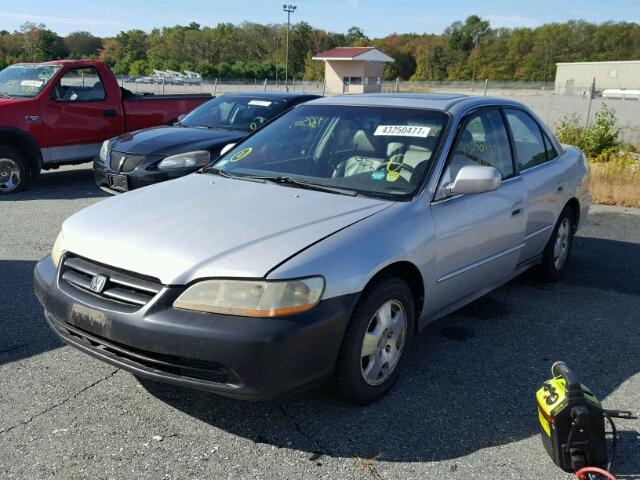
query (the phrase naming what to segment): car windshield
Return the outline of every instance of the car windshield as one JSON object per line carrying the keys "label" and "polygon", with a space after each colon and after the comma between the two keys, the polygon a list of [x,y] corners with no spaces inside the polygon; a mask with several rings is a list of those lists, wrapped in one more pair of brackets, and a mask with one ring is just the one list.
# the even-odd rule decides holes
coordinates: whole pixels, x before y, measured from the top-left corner
{"label": "car windshield", "polygon": [[216,128],[249,131],[256,130],[286,108],[286,101],[279,99],[270,99],[247,96],[221,96],[200,106],[188,114],[179,124],[189,127]]}
{"label": "car windshield", "polygon": [[316,185],[373,196],[396,197],[413,193],[420,186],[437,150],[448,118],[443,112],[406,108],[329,105],[303,105],[290,111],[251,136],[221,157],[210,169],[226,175],[262,177],[293,185],[292,179],[308,185]]}
{"label": "car windshield", "polygon": [[60,66],[52,65],[36,65],[16,64],[6,68],[0,72],[0,96],[32,98],[38,95],[60,68]]}

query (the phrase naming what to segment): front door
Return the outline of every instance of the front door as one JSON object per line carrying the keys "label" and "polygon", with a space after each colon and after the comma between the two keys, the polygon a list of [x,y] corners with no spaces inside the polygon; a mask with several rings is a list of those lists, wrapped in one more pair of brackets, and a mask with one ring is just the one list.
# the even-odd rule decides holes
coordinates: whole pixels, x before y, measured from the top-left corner
{"label": "front door", "polygon": [[73,68],[66,72],[53,87],[50,96],[46,97],[42,107],[42,119],[47,129],[47,144],[43,150],[43,163],[57,163],[70,160],[90,159],[99,153],[100,143],[105,140],[121,134],[124,127],[124,121],[120,98],[108,98],[104,85],[95,67]]}
{"label": "front door", "polygon": [[431,298],[427,301],[429,313],[442,309],[459,300],[486,292],[508,278],[515,270],[523,244],[525,225],[526,190],[522,178],[516,175],[506,130],[501,113],[496,109],[485,109],[468,116],[459,132],[440,183],[440,189],[452,181],[463,166],[477,164],[496,167],[504,177],[501,186],[495,191],[442,198],[437,196],[431,207],[436,235],[436,256],[434,282]]}

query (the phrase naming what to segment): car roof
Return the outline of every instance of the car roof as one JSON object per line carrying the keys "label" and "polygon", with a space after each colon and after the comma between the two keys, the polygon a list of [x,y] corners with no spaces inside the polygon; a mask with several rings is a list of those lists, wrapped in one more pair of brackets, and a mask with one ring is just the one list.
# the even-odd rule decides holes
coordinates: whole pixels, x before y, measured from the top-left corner
{"label": "car roof", "polygon": [[475,96],[451,93],[378,93],[374,94],[354,94],[325,97],[310,101],[305,105],[334,105],[357,106],[374,106],[420,108],[434,110],[454,112],[472,107],[479,107],[485,105],[521,105],[520,103],[512,100],[493,97]]}
{"label": "car roof", "polygon": [[303,98],[312,99],[321,98],[321,95],[316,94],[304,93],[280,92],[253,92],[249,91],[247,92],[236,92],[228,93],[219,96],[230,97],[249,97],[257,99],[276,100],[291,100]]}

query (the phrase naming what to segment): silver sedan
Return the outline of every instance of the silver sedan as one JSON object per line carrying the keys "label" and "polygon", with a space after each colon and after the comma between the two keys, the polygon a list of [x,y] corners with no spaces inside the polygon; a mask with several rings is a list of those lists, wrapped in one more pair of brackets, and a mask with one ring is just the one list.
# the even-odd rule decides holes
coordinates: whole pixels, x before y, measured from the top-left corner
{"label": "silver sedan", "polygon": [[236,145],[227,145],[222,156],[201,172],[111,198],[77,213],[65,222],[52,253],[35,267],[36,290],[51,328],[65,341],[89,354],[144,377],[247,399],[265,399],[332,379],[343,398],[362,405],[380,398],[396,380],[415,334],[430,322],[463,306],[534,266],[543,280],[558,280],[567,266],[574,234],[587,214],[590,202],[588,167],[579,149],[562,145],[530,109],[514,101],[484,97],[394,94],[322,98],[296,107]]}

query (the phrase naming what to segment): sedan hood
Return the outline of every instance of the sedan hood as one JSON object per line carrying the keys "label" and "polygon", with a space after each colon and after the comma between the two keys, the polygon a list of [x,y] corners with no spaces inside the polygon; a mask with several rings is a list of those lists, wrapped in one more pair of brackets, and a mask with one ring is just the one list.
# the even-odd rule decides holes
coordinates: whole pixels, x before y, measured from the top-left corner
{"label": "sedan hood", "polygon": [[193,174],[173,181],[165,182],[111,198],[89,207],[70,217],[63,225],[64,249],[103,264],[157,278],[164,284],[184,284],[199,278],[212,277],[265,277],[273,268],[312,244],[391,205],[389,201],[348,196],[244,180],[237,180],[206,174]]}
{"label": "sedan hood", "polygon": [[156,127],[125,134],[116,138],[112,144],[111,148],[119,152],[142,155],[170,155],[197,150],[208,150],[213,147],[222,146],[236,142],[249,134],[245,132],[199,128],[181,127]]}

